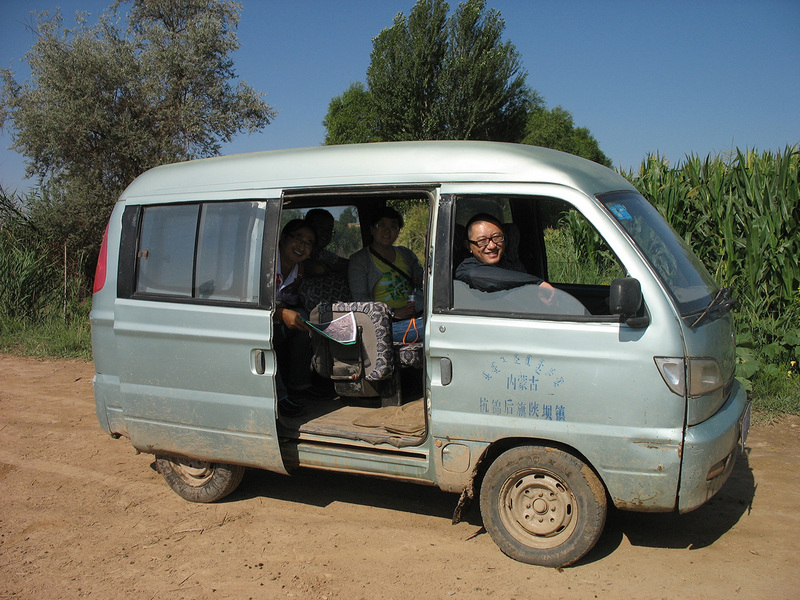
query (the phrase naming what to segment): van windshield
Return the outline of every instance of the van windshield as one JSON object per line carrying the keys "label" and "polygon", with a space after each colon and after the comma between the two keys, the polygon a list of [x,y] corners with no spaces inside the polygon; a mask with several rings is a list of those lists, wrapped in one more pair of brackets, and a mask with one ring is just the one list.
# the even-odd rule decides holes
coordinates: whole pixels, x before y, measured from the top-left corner
{"label": "van windshield", "polygon": [[681,239],[655,208],[642,196],[634,192],[619,192],[598,195],[598,198],[637,244],[674,299],[682,317],[701,311],[707,307],[718,291],[718,287],[699,259],[693,252],[685,241]]}

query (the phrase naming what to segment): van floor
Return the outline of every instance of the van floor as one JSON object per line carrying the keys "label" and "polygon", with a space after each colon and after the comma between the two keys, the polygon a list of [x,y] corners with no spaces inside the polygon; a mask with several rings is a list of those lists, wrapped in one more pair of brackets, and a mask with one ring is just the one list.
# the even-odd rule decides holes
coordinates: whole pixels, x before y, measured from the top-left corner
{"label": "van floor", "polygon": [[325,437],[329,437],[368,442],[375,445],[385,443],[397,447],[417,446],[424,440],[426,431],[425,403],[419,386],[410,381],[406,382],[404,377],[403,386],[403,405],[380,407],[380,399],[366,398],[350,398],[338,397],[328,400],[309,400],[302,402],[305,409],[305,414],[292,418],[280,417],[278,430],[281,437],[297,439]]}

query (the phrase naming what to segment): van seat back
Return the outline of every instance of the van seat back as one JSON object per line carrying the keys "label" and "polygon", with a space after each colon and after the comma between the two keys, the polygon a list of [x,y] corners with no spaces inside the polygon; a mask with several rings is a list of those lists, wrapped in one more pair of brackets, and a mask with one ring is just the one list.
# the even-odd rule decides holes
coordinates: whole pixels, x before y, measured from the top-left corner
{"label": "van seat back", "polygon": [[310,313],[321,301],[338,302],[349,302],[352,298],[348,282],[346,273],[333,273],[312,277],[305,277],[301,283],[299,291],[299,297],[301,305]]}

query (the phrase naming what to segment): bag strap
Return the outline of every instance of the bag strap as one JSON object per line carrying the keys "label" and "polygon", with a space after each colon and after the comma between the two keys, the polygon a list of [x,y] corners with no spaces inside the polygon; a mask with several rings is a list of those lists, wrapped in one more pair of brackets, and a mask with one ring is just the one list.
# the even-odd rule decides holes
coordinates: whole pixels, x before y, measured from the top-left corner
{"label": "bag strap", "polygon": [[[413,278],[408,274],[404,271],[398,267],[392,262],[386,259],[379,254],[370,246],[369,248],[370,252],[382,262],[401,275],[413,286],[415,285]],[[400,252],[397,249],[396,252]]]}

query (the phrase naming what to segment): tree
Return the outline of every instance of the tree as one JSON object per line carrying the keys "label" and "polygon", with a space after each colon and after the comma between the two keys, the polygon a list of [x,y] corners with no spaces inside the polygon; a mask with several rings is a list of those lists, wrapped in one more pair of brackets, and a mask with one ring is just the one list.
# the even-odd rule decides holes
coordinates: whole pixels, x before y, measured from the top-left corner
{"label": "tree", "polygon": [[364,143],[379,140],[376,135],[377,125],[370,94],[361,82],[355,82],[341,95],[334,98],[330,102],[327,116],[323,123],[326,128],[325,144],[329,145],[336,144]]}
{"label": "tree", "polygon": [[432,139],[442,136],[443,124],[438,118],[447,110],[443,107],[435,108],[440,103],[446,101],[440,86],[440,77],[447,45],[446,16],[449,6],[442,0],[418,0],[411,10],[408,20],[401,12],[395,17],[393,26],[385,29],[373,39],[373,48],[366,76],[377,120],[376,135],[384,141]]}
{"label": "tree", "polygon": [[31,81],[17,84],[10,69],[0,71],[4,83],[0,94],[0,126],[12,129],[13,147],[27,158],[27,175],[38,176],[41,186],[39,197],[30,207],[32,217],[50,221],[43,229],[53,232],[55,246],[66,245],[77,254],[90,254],[86,262],[91,264],[112,205],[123,189],[141,172],[156,165],[218,154],[222,145],[240,131],[261,131],[276,114],[261,94],[236,79],[230,53],[239,47],[236,35],[240,8],[231,0],[131,0],[126,32],[118,28],[117,9],[126,0],[119,0],[91,27],[79,13],[75,29],[65,29],[61,15],[37,14],[35,26],[38,39],[25,57],[31,69]]}
{"label": "tree", "polygon": [[537,94],[528,88],[517,50],[511,43],[502,41],[503,22],[498,11],[486,9],[484,0],[466,0],[447,18],[449,5],[442,0],[418,0],[407,18],[401,13],[396,16],[392,26],[382,31],[373,41],[371,61],[366,73],[367,89],[354,83],[343,95],[332,99],[325,122],[327,130],[326,143],[347,143],[351,141],[381,141],[443,139],[482,139],[517,141],[523,136],[527,111],[541,102]]}
{"label": "tree", "polygon": [[528,117],[525,136],[521,143],[556,149],[585,158],[606,166],[612,167],[611,160],[600,150],[597,140],[593,137],[588,129],[583,127],[575,128],[572,114],[560,106],[553,109],[538,108],[530,112]]}
{"label": "tree", "polygon": [[486,10],[485,0],[466,0],[448,17],[449,5],[443,0],[418,0],[407,17],[400,12],[391,25],[374,38],[370,64],[366,72],[367,86],[360,82],[352,83],[344,93],[332,99],[325,121],[327,145],[379,141],[442,139],[476,139],[515,142],[558,149],[608,166],[612,163],[602,152],[588,129],[575,127],[571,114],[560,106],[548,111],[540,95],[528,86],[519,53],[511,42],[502,42],[504,23],[498,10]]}
{"label": "tree", "polygon": [[448,46],[441,78],[447,110],[442,117],[450,139],[482,139],[502,141],[518,141],[523,130],[528,110],[542,103],[539,96],[526,85],[526,74],[521,65],[520,56],[513,44],[501,41],[505,24],[497,10],[486,11],[484,0],[461,3],[448,23]]}

